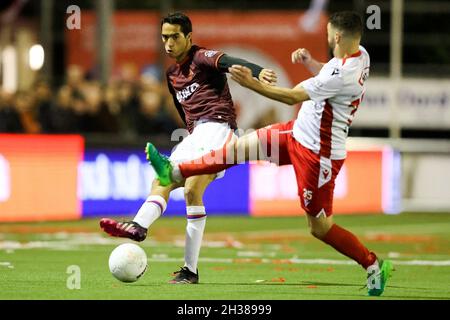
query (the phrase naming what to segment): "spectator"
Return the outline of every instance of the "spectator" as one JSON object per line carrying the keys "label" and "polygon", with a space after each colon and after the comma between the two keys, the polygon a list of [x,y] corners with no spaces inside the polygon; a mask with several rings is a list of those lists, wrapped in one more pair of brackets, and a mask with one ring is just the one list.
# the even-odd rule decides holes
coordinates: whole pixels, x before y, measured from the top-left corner
{"label": "spectator", "polygon": [[52,105],[52,92],[50,86],[44,81],[38,81],[33,87],[35,98],[36,104],[37,118],[41,126],[43,132],[49,133],[48,132],[53,132],[51,119]]}
{"label": "spectator", "polygon": [[51,110],[51,128],[52,132],[57,133],[73,133],[78,131],[78,128],[74,111],[72,108],[72,89],[67,85],[63,85],[59,90],[56,99],[52,105]]}
{"label": "spectator", "polygon": [[159,91],[145,90],[140,93],[139,100],[139,111],[136,124],[138,133],[142,135],[168,133],[166,134],[171,134],[177,127],[176,123],[173,122],[163,106],[163,101],[162,96]]}
{"label": "spectator", "polygon": [[35,99],[31,93],[23,91],[18,91],[15,96],[14,103],[17,111],[19,115],[21,123],[25,133],[36,134],[41,132],[41,126],[37,118],[36,106]]}
{"label": "spectator", "polygon": [[138,111],[139,102],[138,93],[138,89],[135,83],[127,81],[124,81],[119,84],[118,91],[118,100],[120,107],[119,118],[119,122],[120,132],[129,135],[136,135],[136,123]]}
{"label": "spectator", "polygon": [[0,90],[0,132],[5,133],[18,133],[23,132],[23,127],[21,122],[20,117],[13,105],[12,95]]}
{"label": "spectator", "polygon": [[103,99],[102,91],[100,85],[96,82],[92,81],[84,84],[83,89],[83,94],[85,98],[86,104],[86,111],[83,118],[84,121],[83,126],[85,132],[118,132],[118,126],[117,119],[112,115]]}

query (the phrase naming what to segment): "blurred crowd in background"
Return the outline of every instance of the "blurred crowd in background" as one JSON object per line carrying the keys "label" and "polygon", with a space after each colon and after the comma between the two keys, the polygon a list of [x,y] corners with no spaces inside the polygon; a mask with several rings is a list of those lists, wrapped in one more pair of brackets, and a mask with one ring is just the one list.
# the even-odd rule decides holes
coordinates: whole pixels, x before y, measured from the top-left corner
{"label": "blurred crowd in background", "polygon": [[38,80],[31,90],[18,92],[10,94],[0,90],[0,132],[21,133],[113,133],[130,136],[163,133],[171,134],[175,128],[185,127],[173,104],[173,100],[160,76],[150,72],[138,74],[131,65],[104,87],[91,76],[85,73],[78,66],[70,66],[67,70],[66,82],[56,88],[52,88],[44,80]]}
{"label": "blurred crowd in background", "polygon": [[[44,80],[37,80],[31,90],[17,92],[13,94],[0,90],[0,133],[26,133],[30,134],[47,133],[72,133],[85,134],[106,133],[129,137],[159,134],[170,135],[176,128],[186,128],[179,114],[159,69],[152,67],[139,73],[134,65],[130,64],[123,67],[119,75],[115,75],[111,81],[103,87],[93,74],[85,74],[80,67],[73,65],[68,67],[65,81],[61,86],[53,88]],[[252,127],[256,128],[263,127],[277,121],[276,107],[272,107],[254,117]],[[235,101],[236,112],[239,120],[241,106]]]}

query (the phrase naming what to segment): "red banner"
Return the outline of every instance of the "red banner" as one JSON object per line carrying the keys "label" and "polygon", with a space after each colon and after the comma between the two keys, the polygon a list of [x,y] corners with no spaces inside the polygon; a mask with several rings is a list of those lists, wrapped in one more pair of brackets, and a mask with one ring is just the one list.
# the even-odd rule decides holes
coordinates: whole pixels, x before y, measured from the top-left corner
{"label": "red banner", "polygon": [[81,217],[81,203],[77,196],[78,180],[78,165],[82,161],[84,149],[84,142],[81,136],[16,135],[15,135],[0,134],[0,221],[32,221],[77,219]]}
{"label": "red banner", "polygon": [[[113,72],[118,72],[124,64],[133,64],[139,68],[157,61],[160,40],[159,19],[157,13],[151,12],[136,12],[128,11],[126,12],[116,12],[113,16],[112,46],[113,50],[112,58]],[[75,64],[82,67],[86,71],[90,71],[95,69],[97,54],[100,44],[97,40],[97,21],[95,13],[91,11],[82,11],[81,29],[77,30],[66,30],[66,58],[67,65]]]}
{"label": "red banner", "polygon": [[[306,69],[292,65],[291,58],[291,52],[301,47],[307,48],[315,58],[321,61],[327,61],[327,37],[326,30],[327,16],[321,15],[317,29],[313,32],[305,32],[300,23],[304,13],[300,11],[258,11],[254,12],[230,11],[204,12],[193,11],[188,13],[193,22],[193,38],[195,43],[211,48],[222,49],[235,47],[264,56],[267,60],[271,60],[280,65],[289,76],[289,80],[293,83],[297,83],[311,76]],[[251,56],[241,56],[247,59],[252,60]],[[265,67],[271,68],[270,64]]]}
{"label": "red banner", "polygon": [[[282,67],[288,76],[291,83],[297,83],[310,76],[306,69],[292,65],[290,56],[291,52],[300,47],[307,47],[315,58],[322,61],[327,61],[326,16],[321,15],[316,32],[305,32],[301,26],[300,22],[303,15],[303,11],[259,11],[255,12],[229,11],[187,11],[193,23],[193,40],[195,44],[213,49],[221,49],[234,48],[243,49],[249,56],[241,57],[252,61],[253,55],[259,55],[268,61],[272,61]],[[118,70],[125,64],[135,64],[140,70],[146,65],[156,63],[159,55],[162,51],[160,36],[160,19],[158,13],[151,11],[144,12],[120,11],[114,13],[113,20],[113,70]],[[99,49],[99,43],[96,39],[96,17],[94,12],[83,11],[80,30],[66,30],[67,50],[67,64],[74,64],[82,66],[86,71],[95,69],[96,53]]]}
{"label": "red banner", "polygon": [[[341,214],[389,213],[393,211],[395,194],[391,194],[398,188],[395,175],[400,170],[394,161],[395,153],[384,149],[365,151],[349,151],[348,156],[337,178],[334,193],[333,212]],[[298,194],[296,178],[292,165],[278,167],[274,164],[264,163],[252,163],[250,170],[250,196],[251,206],[250,211],[252,216],[287,216],[304,214]]]}

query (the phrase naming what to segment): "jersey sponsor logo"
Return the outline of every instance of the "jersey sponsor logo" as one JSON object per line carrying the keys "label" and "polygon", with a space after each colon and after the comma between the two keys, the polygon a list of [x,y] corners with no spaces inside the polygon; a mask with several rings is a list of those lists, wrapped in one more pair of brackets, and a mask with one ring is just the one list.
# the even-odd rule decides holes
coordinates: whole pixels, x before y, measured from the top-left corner
{"label": "jersey sponsor logo", "polygon": [[176,95],[178,102],[182,103],[183,102],[191,96],[200,86],[198,83],[194,83],[192,84],[180,91],[178,91],[177,90]]}
{"label": "jersey sponsor logo", "polygon": [[205,57],[211,58],[212,57],[217,54],[218,51],[208,50],[210,51],[205,51],[204,53]]}

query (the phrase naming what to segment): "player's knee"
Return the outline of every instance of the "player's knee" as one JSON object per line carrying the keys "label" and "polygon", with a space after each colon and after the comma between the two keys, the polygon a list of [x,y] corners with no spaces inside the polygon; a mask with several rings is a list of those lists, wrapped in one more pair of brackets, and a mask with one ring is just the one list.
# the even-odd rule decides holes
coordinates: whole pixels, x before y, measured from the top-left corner
{"label": "player's knee", "polygon": [[322,240],[326,235],[331,227],[332,222],[328,219],[325,217],[317,217],[316,215],[312,215],[308,214],[308,216],[310,232],[315,238]]}

